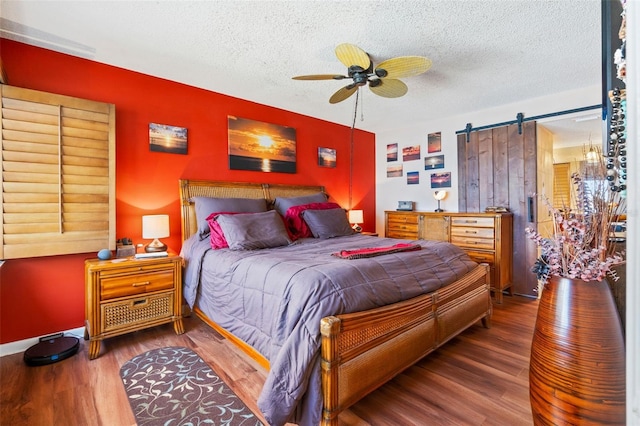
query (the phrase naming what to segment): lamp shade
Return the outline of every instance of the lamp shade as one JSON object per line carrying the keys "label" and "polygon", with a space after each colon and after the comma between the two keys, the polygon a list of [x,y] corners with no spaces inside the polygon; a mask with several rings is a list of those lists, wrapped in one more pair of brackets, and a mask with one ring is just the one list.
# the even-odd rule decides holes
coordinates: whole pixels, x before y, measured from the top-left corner
{"label": "lamp shade", "polygon": [[359,224],[363,222],[363,210],[350,210],[348,215],[348,219],[350,223],[355,224]]}
{"label": "lamp shade", "polygon": [[587,163],[592,164],[597,164],[599,161],[599,155],[597,151],[592,147],[591,147],[588,152],[587,151],[585,155]]}
{"label": "lamp shade", "polygon": [[447,195],[447,191],[443,190],[438,190],[434,192],[434,198],[439,201],[444,199]]}
{"label": "lamp shade", "polygon": [[142,239],[152,239],[170,237],[169,219],[169,215],[147,215],[142,217]]}

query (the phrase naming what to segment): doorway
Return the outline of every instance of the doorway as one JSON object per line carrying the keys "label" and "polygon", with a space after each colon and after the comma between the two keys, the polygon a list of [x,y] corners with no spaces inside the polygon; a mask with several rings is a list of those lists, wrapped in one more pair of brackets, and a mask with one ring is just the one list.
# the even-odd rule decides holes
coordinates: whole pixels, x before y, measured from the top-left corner
{"label": "doorway", "polygon": [[566,157],[576,161],[582,158],[584,147],[588,145],[590,140],[594,147],[602,147],[603,124],[601,118],[601,110],[593,108],[563,115],[553,114],[547,118],[515,124],[458,134],[458,188],[460,212],[484,212],[487,206],[505,206],[513,215],[513,267],[514,275],[513,290],[515,294],[538,298],[538,283],[535,275],[530,270],[539,254],[534,242],[525,237],[525,228],[543,229],[551,219],[545,204],[539,202],[539,194],[553,199],[555,159],[563,149]]}

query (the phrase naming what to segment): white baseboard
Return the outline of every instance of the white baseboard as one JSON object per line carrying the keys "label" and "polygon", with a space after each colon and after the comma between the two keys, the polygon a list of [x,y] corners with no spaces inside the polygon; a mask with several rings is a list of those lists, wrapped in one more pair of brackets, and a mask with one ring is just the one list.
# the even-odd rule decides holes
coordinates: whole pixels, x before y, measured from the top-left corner
{"label": "white baseboard", "polygon": [[[42,336],[36,337],[8,343],[0,345],[0,357],[26,351],[30,347],[38,343],[40,337],[52,335],[57,333],[49,333]],[[80,339],[84,338],[85,327],[79,327],[79,328],[67,330],[63,332],[65,336],[71,336],[76,337]]]}

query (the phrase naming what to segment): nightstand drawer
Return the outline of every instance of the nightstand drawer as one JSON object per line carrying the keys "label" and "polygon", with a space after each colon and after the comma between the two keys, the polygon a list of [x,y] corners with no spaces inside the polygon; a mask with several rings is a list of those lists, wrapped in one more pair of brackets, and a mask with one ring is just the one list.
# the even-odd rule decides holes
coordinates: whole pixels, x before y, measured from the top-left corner
{"label": "nightstand drawer", "polygon": [[487,263],[491,265],[495,263],[495,257],[494,252],[485,252],[481,251],[467,250],[466,252],[473,261],[480,263]]}
{"label": "nightstand drawer", "polygon": [[160,320],[171,318],[174,313],[174,296],[173,291],[158,294],[141,296],[141,297],[101,304],[101,309],[102,329],[104,333],[124,328],[133,327],[142,324],[149,324],[156,320]]}
{"label": "nightstand drawer", "polygon": [[105,300],[163,290],[172,289],[174,285],[174,273],[172,269],[168,269],[149,272],[143,272],[134,274],[118,275],[113,275],[107,278],[100,279],[100,296],[101,300]]}
{"label": "nightstand drawer", "polygon": [[489,228],[474,227],[460,226],[451,226],[451,235],[454,236],[465,237],[469,237],[488,238],[493,239],[495,235],[493,227]]}

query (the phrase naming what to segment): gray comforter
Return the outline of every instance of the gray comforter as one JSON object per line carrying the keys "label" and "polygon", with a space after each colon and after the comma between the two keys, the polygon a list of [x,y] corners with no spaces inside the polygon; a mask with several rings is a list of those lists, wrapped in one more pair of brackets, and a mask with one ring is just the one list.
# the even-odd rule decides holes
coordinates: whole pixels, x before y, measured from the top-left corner
{"label": "gray comforter", "polygon": [[319,425],[321,418],[322,399],[319,360],[321,338],[319,328],[321,318],[336,314],[360,311],[394,303],[433,291],[462,277],[476,266],[460,248],[444,242],[419,241],[423,248],[417,251],[389,254],[365,259],[345,260],[330,255],[335,252],[360,248],[389,246],[400,241],[390,239],[355,235],[324,240],[303,239],[290,246],[252,251],[211,250],[207,239],[198,242],[197,236],[185,241],[182,253],[185,259],[184,296],[191,307],[198,305],[208,317],[256,349],[270,362],[270,370],[257,404],[270,425],[281,425],[289,420],[304,425]]}

